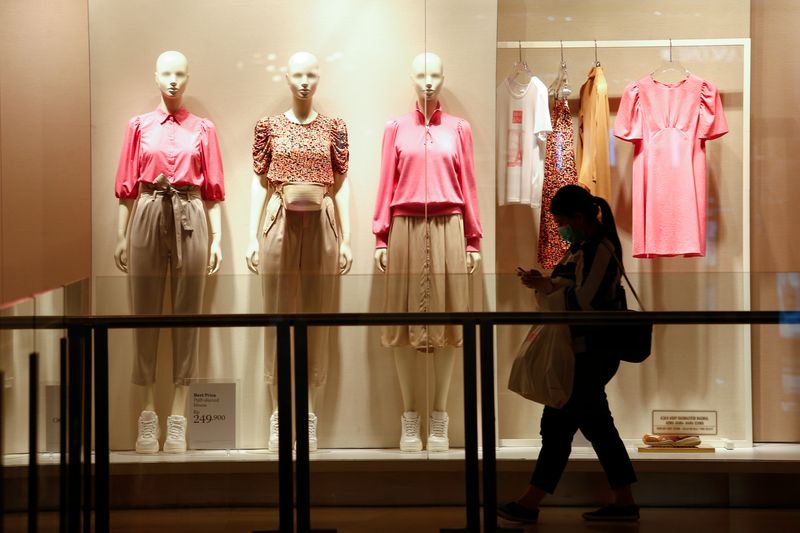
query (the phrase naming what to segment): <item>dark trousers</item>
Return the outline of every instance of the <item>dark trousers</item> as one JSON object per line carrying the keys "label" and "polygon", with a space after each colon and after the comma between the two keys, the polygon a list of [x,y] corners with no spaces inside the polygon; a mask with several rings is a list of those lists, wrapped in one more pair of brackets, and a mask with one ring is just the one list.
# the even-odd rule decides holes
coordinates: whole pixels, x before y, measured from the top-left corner
{"label": "dark trousers", "polygon": [[591,443],[607,476],[611,488],[616,489],[637,481],[632,464],[612,418],[604,387],[615,374],[620,361],[598,354],[576,354],[575,375],[572,397],[561,409],[545,406],[541,421],[542,447],[531,480],[531,484],[549,493],[553,493],[567,464],[574,435],[579,428]]}

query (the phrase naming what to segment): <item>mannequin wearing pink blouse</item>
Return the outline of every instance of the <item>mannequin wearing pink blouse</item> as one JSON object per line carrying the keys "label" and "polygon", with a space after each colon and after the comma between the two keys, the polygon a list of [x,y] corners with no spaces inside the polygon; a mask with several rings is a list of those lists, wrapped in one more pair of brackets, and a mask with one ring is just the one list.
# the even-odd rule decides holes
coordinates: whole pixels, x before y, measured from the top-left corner
{"label": "mannequin wearing pink blouse", "polygon": [[[373,220],[373,232],[376,238],[375,262],[378,269],[386,273],[386,310],[392,312],[449,311],[465,311],[469,309],[469,285],[467,275],[474,271],[480,260],[479,247],[482,234],[478,211],[471,130],[468,121],[442,112],[438,97],[444,81],[442,59],[431,53],[423,53],[413,59],[412,76],[417,94],[417,110],[388,122],[384,130],[380,179]],[[415,381],[417,352],[434,352],[435,382],[433,410],[429,419],[427,450],[442,451],[449,449],[447,400],[457,349],[462,343],[461,328],[453,326],[392,326],[384,328],[382,342],[393,349],[404,407],[401,423],[400,450],[405,451],[421,451],[420,417],[416,410],[416,392]]]}
{"label": "mannequin wearing pink blouse", "polygon": [[673,84],[663,83],[647,76],[628,85],[623,94],[615,122],[614,133],[619,138],[634,143],[632,196],[633,206],[633,256],[640,258],[649,258],[662,256],[704,256],[706,249],[706,165],[705,142],[727,134],[728,128],[719,93],[712,84],[689,73],[685,78]]}
{"label": "mannequin wearing pink blouse", "polygon": [[[115,191],[119,199],[117,244],[114,255],[117,268],[129,274],[132,307],[135,314],[160,314],[167,271],[171,274],[172,311],[177,314],[193,314],[201,311],[206,276],[217,272],[221,264],[220,217],[218,204],[225,196],[221,155],[214,125],[210,120],[195,116],[182,107],[182,97],[188,81],[188,63],[184,55],[173,51],[161,54],[157,60],[155,78],[161,93],[161,103],[155,111],[134,117],[129,121],[117,169]],[[158,329],[136,329],[134,336],[137,351],[132,381],[141,387],[141,413],[136,449],[140,453],[158,452],[158,420],[155,414],[155,373]],[[197,328],[178,328],[173,331],[173,376],[174,390],[171,413],[167,421],[168,436],[164,444],[164,451],[177,453],[185,451],[185,408],[188,385],[196,365],[198,334]]]}

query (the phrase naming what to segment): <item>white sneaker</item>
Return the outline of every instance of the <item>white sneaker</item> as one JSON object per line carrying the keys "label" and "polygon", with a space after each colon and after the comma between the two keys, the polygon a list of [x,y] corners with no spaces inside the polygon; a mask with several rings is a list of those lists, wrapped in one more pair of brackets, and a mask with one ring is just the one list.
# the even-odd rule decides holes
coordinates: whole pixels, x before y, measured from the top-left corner
{"label": "white sneaker", "polygon": [[446,412],[440,411],[433,411],[429,419],[429,433],[427,443],[427,449],[430,451],[449,451],[449,443],[448,430],[449,418]]}
{"label": "white sneaker", "polygon": [[135,452],[142,454],[154,454],[159,452],[159,440],[160,432],[158,418],[157,414],[152,411],[142,411],[138,419],[138,434],[135,446]]}
{"label": "white sneaker", "polygon": [[268,450],[271,452],[279,452],[279,431],[278,412],[276,409],[271,415],[269,421],[269,431]]}
{"label": "white sneaker", "polygon": [[309,451],[312,452],[317,451],[318,447],[317,430],[317,418],[315,414],[309,412],[308,417],[308,429]]}
{"label": "white sneaker", "polygon": [[186,439],[186,417],[177,415],[170,415],[167,421],[167,436],[162,450],[167,453],[185,453],[187,448]]}
{"label": "white sneaker", "polygon": [[417,412],[413,411],[408,411],[403,413],[401,420],[401,427],[400,450],[407,452],[418,452],[422,450],[422,442],[420,436],[420,418]]}

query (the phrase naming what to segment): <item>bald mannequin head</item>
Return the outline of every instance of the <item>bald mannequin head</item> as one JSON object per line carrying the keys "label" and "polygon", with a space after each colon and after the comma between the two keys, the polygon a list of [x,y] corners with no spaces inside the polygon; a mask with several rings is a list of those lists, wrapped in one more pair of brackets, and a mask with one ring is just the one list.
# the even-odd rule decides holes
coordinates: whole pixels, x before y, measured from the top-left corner
{"label": "bald mannequin head", "polygon": [[319,80],[319,61],[313,54],[306,52],[297,52],[290,57],[288,61],[286,78],[294,98],[302,100],[312,99],[316,91]]}
{"label": "bald mannequin head", "polygon": [[166,51],[159,55],[156,62],[155,80],[164,99],[169,100],[181,99],[187,85],[189,76],[188,71],[188,60],[182,53],[175,51]]}
{"label": "bald mannequin head", "polygon": [[443,65],[442,59],[436,54],[429,52],[425,52],[417,55],[412,62],[412,78],[419,101],[437,101],[442,88],[444,80]]}

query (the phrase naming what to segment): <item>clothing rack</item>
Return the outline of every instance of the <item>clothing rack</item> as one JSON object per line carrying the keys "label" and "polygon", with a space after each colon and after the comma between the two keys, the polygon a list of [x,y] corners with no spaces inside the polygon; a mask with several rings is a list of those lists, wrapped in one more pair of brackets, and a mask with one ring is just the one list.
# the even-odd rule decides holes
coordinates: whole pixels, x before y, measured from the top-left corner
{"label": "clothing rack", "polygon": [[[497,49],[538,49],[542,50],[571,48],[576,49],[595,49],[595,62],[597,63],[597,49],[615,49],[668,48],[671,54],[672,48],[713,47],[742,47],[742,145],[741,149],[742,171],[742,202],[740,214],[742,225],[741,271],[741,287],[744,310],[751,311],[752,301],[750,280],[751,256],[750,242],[751,234],[750,205],[750,127],[751,105],[751,38],[711,38],[709,39],[665,39],[631,40],[513,41],[497,41]],[[748,412],[752,413],[752,400],[751,329],[746,327],[743,330],[743,344],[746,348],[744,375]],[[751,414],[747,440],[752,442],[752,416]]]}

